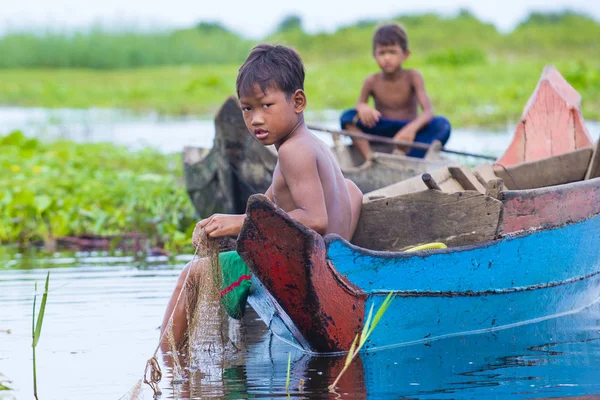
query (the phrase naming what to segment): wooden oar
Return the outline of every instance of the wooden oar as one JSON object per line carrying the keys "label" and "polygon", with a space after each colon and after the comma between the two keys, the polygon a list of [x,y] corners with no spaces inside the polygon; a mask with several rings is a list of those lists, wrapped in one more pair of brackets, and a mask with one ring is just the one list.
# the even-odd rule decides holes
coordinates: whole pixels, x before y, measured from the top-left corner
{"label": "wooden oar", "polygon": [[[411,142],[400,140],[395,140],[390,138],[345,130],[334,130],[312,125],[308,125],[309,129],[325,132],[333,134],[337,134],[365,140],[372,142],[389,144],[414,148],[426,150],[429,150],[430,146],[419,142]],[[495,161],[498,157],[473,153],[447,149],[441,147],[440,151],[448,153],[479,158]]]}

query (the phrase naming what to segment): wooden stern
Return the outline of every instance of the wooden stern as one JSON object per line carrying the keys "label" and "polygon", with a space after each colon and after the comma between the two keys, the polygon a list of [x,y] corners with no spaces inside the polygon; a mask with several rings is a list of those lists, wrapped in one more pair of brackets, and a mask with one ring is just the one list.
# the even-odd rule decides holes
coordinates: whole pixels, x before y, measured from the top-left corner
{"label": "wooden stern", "polygon": [[550,65],[545,67],[535,90],[524,108],[521,120],[518,124],[512,141],[505,153],[496,162],[506,167],[523,162],[535,161],[540,159],[586,147],[591,146],[593,143],[584,123],[580,108],[581,97],[577,92],[562,76],[555,67]]}

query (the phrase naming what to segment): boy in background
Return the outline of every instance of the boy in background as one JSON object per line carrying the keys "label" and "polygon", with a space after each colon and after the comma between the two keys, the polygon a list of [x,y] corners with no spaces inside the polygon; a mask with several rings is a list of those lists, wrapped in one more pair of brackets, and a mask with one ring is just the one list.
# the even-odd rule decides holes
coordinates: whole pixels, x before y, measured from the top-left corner
{"label": "boy in background", "polygon": [[[410,142],[419,142],[430,145],[436,139],[444,145],[448,140],[451,130],[450,122],[444,117],[434,115],[430,99],[426,91],[422,75],[418,71],[405,69],[401,66],[410,54],[406,32],[399,24],[389,24],[378,27],[373,38],[373,56],[382,71],[366,77],[354,110],[346,110],[341,117],[341,127],[348,130],[367,133]],[[367,161],[372,158],[372,151],[367,140],[352,138],[354,144]],[[415,157],[424,157],[426,151],[421,149],[412,149],[399,147],[393,152]],[[373,97],[375,108],[372,108],[368,103],[369,97]],[[419,104],[423,112],[418,114]]]}

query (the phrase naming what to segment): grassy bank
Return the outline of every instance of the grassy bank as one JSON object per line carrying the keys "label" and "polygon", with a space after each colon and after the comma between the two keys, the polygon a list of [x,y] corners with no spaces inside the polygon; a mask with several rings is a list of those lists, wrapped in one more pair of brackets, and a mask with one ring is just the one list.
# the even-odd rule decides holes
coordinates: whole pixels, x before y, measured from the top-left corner
{"label": "grassy bank", "polygon": [[[140,110],[155,110],[169,114],[212,114],[227,96],[235,93],[235,80],[238,65],[216,65],[146,68],[135,70],[98,71],[94,70],[0,70],[0,104],[51,107],[113,107]],[[583,98],[582,109],[586,119],[600,120],[600,93],[596,88],[600,87],[600,57],[566,61],[558,58],[509,60],[505,59],[483,59],[459,67],[440,57],[436,60],[415,56],[407,63],[407,67],[419,69],[423,74],[436,111],[447,116],[455,126],[485,126],[512,123],[518,119],[527,100],[534,88],[545,63],[554,63],[571,84],[580,92]],[[356,100],[364,77],[377,69],[368,55],[360,59],[307,62],[306,88],[310,110],[343,109],[352,106]],[[461,55],[448,53],[447,58],[455,58]]]}
{"label": "grassy bank", "polygon": [[[166,32],[108,32],[97,29],[76,33],[12,33],[0,38],[0,104],[7,105],[53,107],[113,107],[137,110],[152,110],[172,114],[212,114],[227,96],[234,93],[237,70],[256,41],[251,41],[214,23],[202,23],[192,28]],[[584,116],[589,119],[600,119],[600,58],[597,51],[600,23],[584,15],[570,12],[554,13],[532,13],[511,32],[500,33],[495,26],[481,21],[465,10],[452,18],[431,14],[397,16],[393,20],[401,22],[407,29],[412,55],[405,67],[421,70],[437,112],[446,115],[455,126],[506,124],[516,121],[545,64],[553,63],[582,95]],[[378,70],[371,57],[371,36],[379,21],[360,21],[329,33],[306,33],[299,18],[289,17],[261,41],[291,45],[300,52],[307,66],[306,86],[310,110],[342,109],[353,106],[365,75]]]}
{"label": "grassy bank", "polygon": [[87,235],[109,236],[136,232],[149,240],[149,245],[176,251],[188,246],[195,221],[192,207],[179,178],[182,174],[179,155],[165,155],[149,150],[133,152],[121,147],[109,144],[78,144],[67,141],[44,143],[34,139],[29,139],[19,132],[14,132],[6,136],[0,136],[0,177],[0,243],[18,243],[25,247],[34,243],[52,244],[62,237],[76,237]]}

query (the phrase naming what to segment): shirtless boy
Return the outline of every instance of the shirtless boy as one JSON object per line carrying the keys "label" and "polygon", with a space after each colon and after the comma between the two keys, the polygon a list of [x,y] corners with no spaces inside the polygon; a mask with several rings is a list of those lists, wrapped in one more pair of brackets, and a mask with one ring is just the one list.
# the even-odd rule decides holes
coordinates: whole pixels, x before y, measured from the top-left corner
{"label": "shirtless boy", "polygon": [[[388,24],[378,28],[373,37],[373,55],[382,72],[366,77],[354,110],[348,110],[342,114],[341,121],[342,129],[362,132],[410,142],[418,142],[429,144],[436,140],[445,144],[449,138],[451,127],[447,119],[440,116],[434,117],[431,102],[426,92],[422,75],[416,70],[403,69],[402,65],[410,54],[406,32],[399,24]],[[354,144],[367,161],[373,157],[369,143],[365,140],[353,138]],[[423,157],[426,150],[399,148],[398,150],[414,157]],[[372,108],[368,103],[369,97],[373,97],[375,108]],[[418,115],[418,105],[423,111]]]}
{"label": "shirtless boy", "polygon": [[[265,195],[293,218],[322,235],[335,233],[350,241],[356,227],[362,203],[362,194],[354,183],[344,178],[331,150],[308,130],[305,124],[303,114],[307,101],[304,89],[304,67],[298,54],[289,47],[261,44],[254,48],[239,71],[236,84],[244,120],[249,131],[263,146],[274,145],[279,155],[272,182]],[[220,259],[223,271],[224,286],[222,304],[229,315],[238,319],[242,316],[250,287],[250,272],[237,252],[221,253]],[[209,237],[238,236],[246,215],[215,214],[198,222],[196,229],[204,228]],[[182,272],[166,311],[162,327],[166,327],[172,311],[175,306],[189,267],[199,272],[208,270],[207,259],[202,259],[193,264],[189,263]],[[173,332],[175,339],[179,343],[187,327],[184,299],[174,311]]]}

